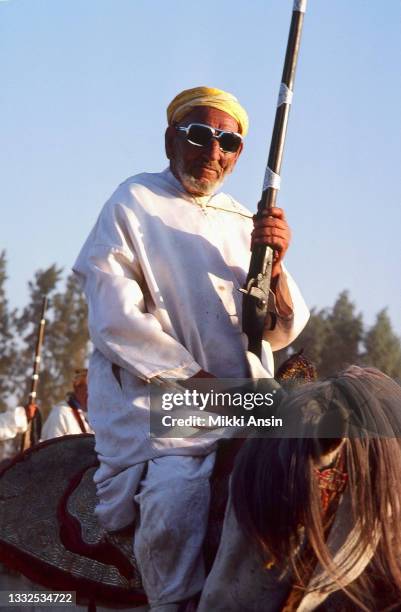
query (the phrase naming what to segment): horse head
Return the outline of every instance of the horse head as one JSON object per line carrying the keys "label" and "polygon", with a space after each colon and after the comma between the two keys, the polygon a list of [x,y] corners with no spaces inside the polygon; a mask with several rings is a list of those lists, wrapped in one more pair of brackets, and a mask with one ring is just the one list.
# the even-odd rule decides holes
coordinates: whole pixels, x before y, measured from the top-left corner
{"label": "horse head", "polygon": [[[352,568],[367,566],[360,561],[369,549],[374,573],[401,593],[401,486],[398,481],[401,470],[401,387],[377,369],[352,366],[342,373],[325,381],[305,384],[284,394],[276,414],[283,422],[283,427],[270,438],[255,438],[247,441],[240,452],[233,472],[231,490],[233,507],[239,527],[275,566],[290,569],[298,585],[305,589],[311,577],[310,568],[319,563],[339,589],[349,583]],[[353,536],[349,552],[352,565],[334,556],[327,543],[329,532],[347,498],[347,529]],[[369,601],[372,587],[356,588],[364,580],[361,575],[355,583],[355,591],[350,586],[346,592],[357,601]],[[300,551],[308,551],[307,559]]]}

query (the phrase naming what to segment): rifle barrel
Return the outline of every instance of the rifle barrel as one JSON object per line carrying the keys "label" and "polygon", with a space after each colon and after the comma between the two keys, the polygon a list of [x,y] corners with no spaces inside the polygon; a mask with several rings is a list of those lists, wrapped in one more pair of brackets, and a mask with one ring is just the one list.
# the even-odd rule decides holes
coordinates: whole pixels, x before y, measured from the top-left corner
{"label": "rifle barrel", "polygon": [[[30,391],[28,398],[28,405],[36,404],[40,365],[41,359],[41,353],[44,337],[45,324],[46,322],[45,317],[48,301],[47,296],[43,297],[40,319],[38,327],[32,377]],[[37,411],[33,418],[28,420],[28,426],[22,437],[20,449],[23,451],[39,441],[40,436],[41,424],[41,414]]]}
{"label": "rifle barrel", "polygon": [[[262,191],[261,199],[258,205],[257,217],[276,205],[277,195],[280,188],[280,176],[290,108],[294,86],[296,68],[299,51],[306,4],[306,0],[294,0],[293,9],[279,94],[271,142]],[[243,316],[242,321],[243,331],[248,335],[249,349],[260,358],[263,334],[269,316],[268,307],[274,253],[271,247],[258,245],[253,248],[243,299]],[[273,327],[274,321],[270,321],[270,326]]]}
{"label": "rifle barrel", "polygon": [[39,375],[41,356],[41,351],[43,343],[44,338],[45,322],[46,324],[45,316],[47,308],[48,301],[47,296],[44,296],[43,299],[40,319],[38,327],[37,339],[36,341],[34,362],[33,367],[33,371],[31,379],[31,387],[29,395],[29,399],[28,404],[35,403],[37,395],[37,391],[39,380]]}
{"label": "rifle barrel", "polygon": [[[280,174],[287,130],[293,90],[294,90],[295,75],[300,45],[306,3],[295,2],[291,22],[280,89],[273,131],[266,171],[269,176],[269,170],[278,175]],[[263,206],[264,199],[266,202],[266,207],[270,205],[267,196],[267,192],[270,187],[275,193],[275,198],[279,188],[272,187],[272,181],[266,176],[264,182],[261,201]]]}

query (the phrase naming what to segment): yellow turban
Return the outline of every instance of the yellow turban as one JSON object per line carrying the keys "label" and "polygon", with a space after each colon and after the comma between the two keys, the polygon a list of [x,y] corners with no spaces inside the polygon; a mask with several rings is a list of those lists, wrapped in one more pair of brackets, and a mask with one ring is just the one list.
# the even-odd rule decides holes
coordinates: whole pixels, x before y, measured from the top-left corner
{"label": "yellow turban", "polygon": [[167,111],[167,119],[169,125],[180,120],[195,107],[202,106],[212,107],[225,112],[234,118],[237,122],[239,126],[239,131],[243,136],[247,135],[249,122],[247,113],[238,101],[236,97],[229,93],[219,89],[206,87],[202,86],[186,90],[177,95],[168,106]]}

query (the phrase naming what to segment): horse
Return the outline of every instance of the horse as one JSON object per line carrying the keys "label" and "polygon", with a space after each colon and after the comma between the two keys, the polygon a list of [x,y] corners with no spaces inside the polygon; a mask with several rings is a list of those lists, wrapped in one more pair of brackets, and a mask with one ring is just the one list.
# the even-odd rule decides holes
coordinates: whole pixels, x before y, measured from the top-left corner
{"label": "horse", "polygon": [[215,562],[203,590],[198,612],[258,612],[329,610],[401,610],[401,386],[376,369],[353,366],[326,381],[305,384],[289,393],[282,401],[277,413],[286,425],[284,431],[271,438],[252,438],[246,442],[237,457],[230,484],[230,496],[220,545]]}

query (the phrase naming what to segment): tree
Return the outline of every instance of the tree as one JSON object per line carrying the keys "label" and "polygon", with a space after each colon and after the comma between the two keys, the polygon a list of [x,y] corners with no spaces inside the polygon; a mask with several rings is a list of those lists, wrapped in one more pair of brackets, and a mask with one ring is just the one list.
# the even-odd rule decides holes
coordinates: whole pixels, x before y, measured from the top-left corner
{"label": "tree", "polygon": [[319,376],[326,377],[337,373],[349,365],[361,362],[360,351],[360,347],[363,336],[363,329],[362,314],[355,314],[355,307],[354,303],[350,301],[348,291],[341,292],[332,309],[328,314],[326,319],[327,329],[322,350],[320,355],[321,359],[319,366]]}
{"label": "tree", "polygon": [[63,270],[54,264],[44,271],[40,270],[36,273],[33,281],[29,283],[30,302],[17,319],[17,327],[23,342],[19,362],[18,375],[19,383],[18,387],[22,403],[26,402],[29,390],[35,345],[43,295],[48,295],[48,307],[46,315],[46,323],[38,391],[38,397],[42,414],[45,418],[51,407],[63,399],[66,393],[71,387],[72,376],[75,369],[84,367],[87,358],[88,346],[87,315],[86,305],[77,280],[73,274],[67,277],[64,288],[57,290]]}
{"label": "tree", "polygon": [[40,270],[35,273],[34,280],[28,283],[30,298],[30,302],[16,319],[16,326],[22,344],[19,355],[15,378],[19,397],[19,402],[24,405],[27,401],[30,386],[37,332],[44,294],[48,296],[48,310],[46,314],[46,323],[39,382],[38,393],[41,407],[47,411],[52,400],[52,384],[51,365],[52,357],[48,347],[49,320],[51,316],[52,296],[61,277],[62,270],[54,264],[45,270]]}
{"label": "tree", "polygon": [[312,307],[310,318],[305,328],[292,345],[292,349],[296,352],[303,350],[305,357],[313,363],[319,372],[322,362],[322,355],[325,349],[327,342],[327,338],[329,331],[329,326],[327,321],[328,313],[327,309],[317,311]]}
{"label": "tree", "polygon": [[386,309],[384,309],[377,314],[375,325],[365,334],[364,342],[365,352],[363,356],[363,360],[366,365],[374,366],[393,378],[401,379],[401,345],[400,338],[395,335]]}
{"label": "tree", "polygon": [[317,312],[315,308],[312,308],[310,318],[306,326],[299,336],[294,341],[290,346],[274,353],[276,370],[293,354],[302,350],[304,356],[316,367],[318,372],[320,368],[322,360],[322,352],[325,345],[328,332],[328,327],[327,320],[328,312],[326,308]]}
{"label": "tree", "polygon": [[21,403],[26,403],[29,392],[38,324],[44,295],[48,296],[48,308],[46,314],[46,322],[38,390],[38,400],[44,419],[55,404],[64,399],[65,393],[70,390],[74,370],[85,366],[88,350],[87,310],[84,298],[75,276],[71,273],[67,278],[63,287],[58,290],[63,270],[54,264],[45,270],[40,270],[35,273],[34,280],[29,283],[30,302],[16,319],[16,326],[22,341],[15,378]]}
{"label": "tree", "polygon": [[52,320],[49,325],[47,333],[47,349],[52,358],[49,367],[52,377],[52,388],[51,395],[54,403],[61,401],[70,388],[74,370],[85,366],[87,360],[89,337],[87,325],[87,309],[85,300],[77,279],[74,274],[70,274],[66,281],[65,290],[54,294],[52,301]]}
{"label": "tree", "polygon": [[349,364],[361,362],[360,347],[363,336],[363,329],[362,316],[355,313],[355,306],[350,300],[347,291],[343,291],[338,297],[333,307],[320,310],[311,309],[311,316],[305,328],[291,346],[287,353],[280,351],[276,364],[281,363],[289,354],[303,350],[305,357],[313,363],[317,369],[319,377],[327,377],[345,368]]}
{"label": "tree", "polygon": [[5,285],[7,279],[6,268],[7,264],[5,251],[0,252],[0,410],[5,409],[8,396],[12,393],[14,387],[13,382],[13,367],[16,361],[16,344],[14,339],[13,320],[15,315],[15,311],[9,311],[8,301],[6,296]]}

